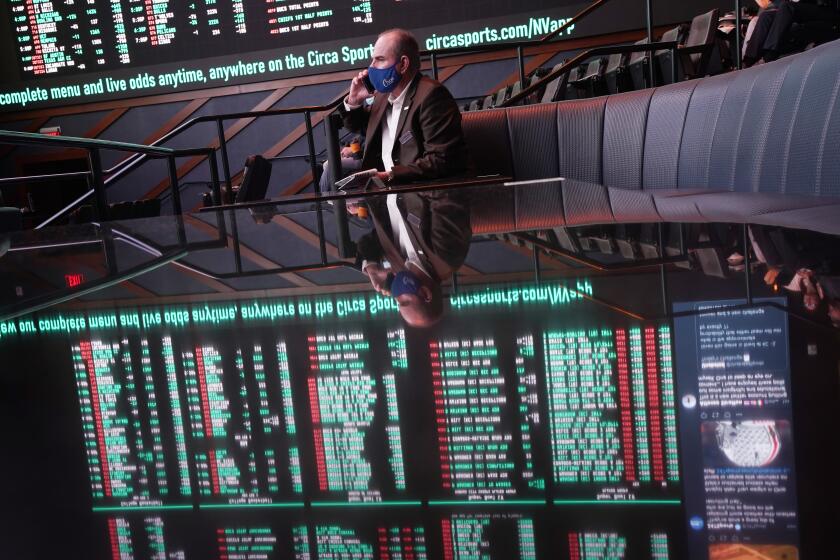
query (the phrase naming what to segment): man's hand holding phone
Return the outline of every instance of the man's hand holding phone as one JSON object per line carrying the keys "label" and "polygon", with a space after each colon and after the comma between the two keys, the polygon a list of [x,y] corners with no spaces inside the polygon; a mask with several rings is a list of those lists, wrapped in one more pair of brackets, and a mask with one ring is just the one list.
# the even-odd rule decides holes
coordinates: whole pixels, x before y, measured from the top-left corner
{"label": "man's hand holding phone", "polygon": [[349,94],[347,98],[348,104],[354,106],[361,106],[368,97],[373,94],[373,87],[368,77],[368,71],[365,69],[358,73],[358,75],[352,79]]}

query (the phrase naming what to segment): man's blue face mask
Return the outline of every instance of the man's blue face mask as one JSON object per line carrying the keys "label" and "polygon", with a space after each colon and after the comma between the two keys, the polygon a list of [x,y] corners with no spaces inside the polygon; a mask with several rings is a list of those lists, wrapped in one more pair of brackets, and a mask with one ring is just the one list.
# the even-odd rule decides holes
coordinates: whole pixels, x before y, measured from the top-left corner
{"label": "man's blue face mask", "polygon": [[401,75],[397,70],[397,62],[393,65],[386,68],[376,68],[373,66],[368,67],[368,76],[375,89],[379,92],[384,93],[389,93],[395,89],[401,80]]}
{"label": "man's blue face mask", "polygon": [[390,283],[389,289],[392,297],[396,298],[401,295],[406,294],[410,294],[417,295],[421,287],[421,282],[414,274],[409,271],[400,271],[394,275]]}

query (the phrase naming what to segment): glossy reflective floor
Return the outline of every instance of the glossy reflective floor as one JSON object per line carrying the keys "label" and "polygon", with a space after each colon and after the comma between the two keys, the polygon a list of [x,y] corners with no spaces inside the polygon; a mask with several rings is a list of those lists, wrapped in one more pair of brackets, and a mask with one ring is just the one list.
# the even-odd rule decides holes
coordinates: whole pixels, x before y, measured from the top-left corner
{"label": "glossy reflective floor", "polygon": [[[829,235],[769,226],[689,222],[592,223],[566,199],[554,225],[536,210],[556,204],[552,181],[530,184],[488,184],[459,191],[472,211],[473,235],[464,265],[444,283],[444,318],[431,329],[411,329],[399,318],[393,298],[379,296],[355,263],[353,242],[372,230],[371,220],[345,213],[345,198],[304,196],[247,207],[145,219],[74,225],[11,234],[1,262],[0,358],[5,367],[0,393],[0,423],[9,454],[0,472],[12,485],[2,508],[12,558],[44,558],[70,549],[87,558],[164,557],[367,558],[669,558],[813,557],[831,541],[838,455],[836,424],[838,346],[834,318],[837,240]],[[744,477],[761,477],[760,488]]]}

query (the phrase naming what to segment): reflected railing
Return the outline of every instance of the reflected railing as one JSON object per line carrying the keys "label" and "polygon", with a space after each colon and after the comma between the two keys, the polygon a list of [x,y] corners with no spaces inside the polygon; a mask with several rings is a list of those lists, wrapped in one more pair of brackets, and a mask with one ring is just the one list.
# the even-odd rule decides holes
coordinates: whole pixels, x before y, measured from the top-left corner
{"label": "reflected railing", "polygon": [[[519,279],[540,285],[558,276],[589,276],[602,279],[622,277],[644,279],[643,289],[613,297],[582,293],[585,298],[634,319],[664,319],[686,314],[672,312],[671,303],[688,277],[722,289],[737,305],[780,307],[764,298],[790,293],[789,305],[779,308],[816,325],[826,326],[825,317],[806,308],[786,283],[760,281],[759,267],[768,267],[766,258],[756,263],[755,239],[756,225],[738,224],[671,223],[661,220],[638,223],[581,219],[569,213],[575,205],[571,193],[577,188],[602,189],[606,187],[558,178],[519,182],[496,176],[467,181],[409,185],[389,189],[354,192],[307,193],[269,200],[211,207],[194,214],[59,227],[7,235],[8,249],[0,261],[0,274],[23,291],[0,301],[0,321],[82,299],[128,284],[154,272],[171,286],[179,281],[177,270],[207,279],[217,286],[230,286],[248,279],[290,277],[298,280],[298,289],[323,290],[363,289],[368,279],[358,270],[354,256],[342,256],[336,247],[337,231],[318,232],[319,217],[345,211],[340,202],[363,202],[386,196],[447,196],[456,192],[470,202],[474,233],[471,251],[489,256],[468,263],[444,285],[450,296],[471,284]],[[354,240],[372,229],[371,220],[348,215],[348,229]],[[91,271],[80,285],[63,285],[63,274],[81,265]],[[536,220],[516,215],[516,209],[528,206],[528,200],[539,201],[539,209],[547,211]],[[834,237],[810,234],[812,250],[829,252]],[[139,294],[112,294],[108,297],[131,300],[156,297],[154,289]],[[516,253],[517,267],[502,268],[508,253]],[[822,308],[833,305],[833,295],[820,296]],[[343,275],[342,280],[325,279],[324,273]],[[823,268],[813,267],[818,271],[811,283],[820,282]],[[51,281],[35,278],[55,270]],[[726,260],[737,253],[736,265]],[[791,233],[796,240],[806,234]]]}

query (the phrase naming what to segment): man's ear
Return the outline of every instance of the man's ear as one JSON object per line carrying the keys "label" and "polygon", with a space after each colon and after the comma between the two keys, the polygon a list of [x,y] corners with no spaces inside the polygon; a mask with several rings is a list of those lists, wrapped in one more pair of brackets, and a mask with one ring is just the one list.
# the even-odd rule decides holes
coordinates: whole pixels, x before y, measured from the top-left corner
{"label": "man's ear", "polygon": [[400,69],[399,68],[400,74],[404,74],[408,72],[410,66],[410,62],[407,56],[404,55],[400,57],[399,63]]}
{"label": "man's ear", "polygon": [[427,285],[422,285],[419,289],[417,293],[421,300],[427,303],[431,302],[433,298],[433,294],[431,289]]}

